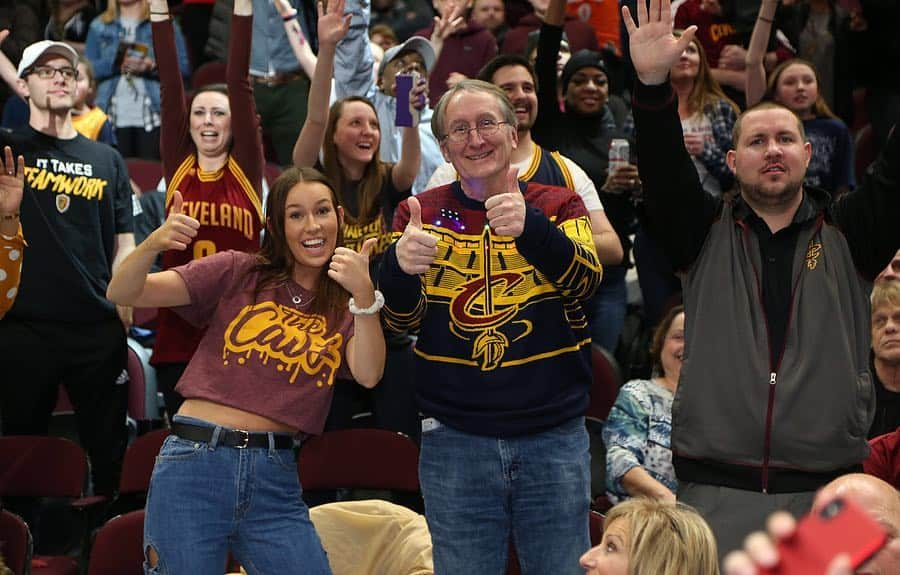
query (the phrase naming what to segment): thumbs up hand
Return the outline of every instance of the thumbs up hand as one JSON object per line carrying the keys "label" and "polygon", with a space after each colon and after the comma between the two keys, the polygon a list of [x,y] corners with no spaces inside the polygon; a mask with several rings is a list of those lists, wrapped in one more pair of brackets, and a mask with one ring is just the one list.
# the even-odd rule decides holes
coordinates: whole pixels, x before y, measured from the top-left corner
{"label": "thumbs up hand", "polygon": [[417,199],[413,196],[407,200],[410,213],[410,218],[401,238],[397,244],[396,251],[399,264],[402,270],[409,275],[421,274],[427,272],[437,253],[437,238],[424,230],[421,217],[421,207]]}
{"label": "thumbs up hand", "polygon": [[374,302],[374,287],[369,275],[369,263],[370,255],[378,240],[374,237],[366,240],[361,247],[358,253],[351,248],[337,247],[332,256],[327,273],[330,278],[337,282],[351,294],[360,307],[366,308]]}
{"label": "thumbs up hand", "polygon": [[520,236],[524,231],[526,208],[524,197],[519,188],[516,168],[510,168],[507,174],[506,191],[502,193],[491,195],[485,199],[484,206],[486,210],[486,216],[490,226],[497,235],[515,237]]}
{"label": "thumbs up hand", "polygon": [[172,249],[181,251],[186,249],[198,232],[200,225],[199,221],[194,218],[183,213],[183,199],[179,191],[175,190],[173,195],[168,217],[164,223],[148,237],[147,241],[153,240],[151,244],[156,251],[160,252]]}

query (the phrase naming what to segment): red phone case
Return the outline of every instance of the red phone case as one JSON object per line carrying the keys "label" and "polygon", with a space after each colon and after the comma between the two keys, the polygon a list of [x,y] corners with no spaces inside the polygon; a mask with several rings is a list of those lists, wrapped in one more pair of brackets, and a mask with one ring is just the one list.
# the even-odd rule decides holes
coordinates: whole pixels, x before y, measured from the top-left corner
{"label": "red phone case", "polygon": [[886,542],[887,534],[881,526],[850,501],[839,497],[818,511],[807,515],[800,521],[793,537],[778,543],[780,563],[773,569],[761,569],[760,573],[767,575],[823,575],[833,558],[842,552],[850,555],[852,566],[856,568],[877,552]]}

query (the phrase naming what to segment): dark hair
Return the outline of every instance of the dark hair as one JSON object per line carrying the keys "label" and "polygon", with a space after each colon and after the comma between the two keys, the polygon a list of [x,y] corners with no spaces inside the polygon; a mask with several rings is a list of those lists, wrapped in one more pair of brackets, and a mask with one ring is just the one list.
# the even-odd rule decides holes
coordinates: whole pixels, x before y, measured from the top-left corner
{"label": "dark hair", "polygon": [[538,80],[533,65],[525,56],[514,53],[504,53],[493,58],[484,65],[478,73],[477,79],[493,84],[493,77],[499,69],[509,66],[519,66],[524,68],[528,71],[536,90],[538,86]]}
{"label": "dark hair", "polygon": [[742,121],[748,115],[755,112],[770,109],[781,109],[790,113],[795,117],[798,129],[801,137],[801,141],[806,142],[806,137],[803,122],[798,115],[784,105],[774,101],[768,100],[763,100],[744,111],[737,117],[732,130],[732,144],[735,149],[738,148],[742,127]]}
{"label": "dark hair", "polygon": [[[345,213],[345,218],[349,223],[364,224],[373,220],[379,215],[379,201],[383,184],[389,173],[387,164],[380,160],[380,145],[381,135],[379,129],[379,141],[374,150],[373,158],[366,167],[358,189],[358,214]],[[345,202],[342,195],[347,179],[340,163],[338,151],[334,141],[334,137],[338,121],[342,114],[344,105],[349,102],[362,102],[371,108],[377,120],[377,112],[371,102],[367,98],[356,96],[351,96],[335,102],[330,108],[322,148],[324,172],[335,185],[337,198],[342,206]]]}
{"label": "dark hair", "polygon": [[817,117],[837,118],[827,104],[822,94],[822,85],[815,65],[810,61],[799,58],[794,58],[778,64],[769,76],[766,91],[763,97],[768,100],[775,101],[775,93],[781,76],[786,69],[790,66],[796,64],[804,65],[811,70],[815,78],[817,86],[817,99],[812,106],[813,114]]}
{"label": "dark hair", "polygon": [[[338,220],[336,246],[343,246],[343,226],[338,213],[339,204],[334,186],[324,174],[310,167],[291,167],[284,171],[271,186],[266,205],[266,230],[260,251],[257,256],[258,260],[250,271],[260,273],[254,288],[254,300],[259,295],[260,291],[266,287],[291,281],[295,261],[287,243],[285,232],[285,207],[289,193],[299,184],[308,183],[320,183],[330,190],[336,216]],[[315,291],[315,296],[310,307],[310,312],[324,314],[341,309],[346,306],[349,296],[342,286],[328,276],[327,269],[323,267]]]}
{"label": "dark hair", "polygon": [[215,92],[228,96],[228,88],[226,83],[212,83],[210,84],[206,84],[194,90],[189,99],[188,106],[188,110],[190,110],[196,97],[201,93],[208,92]]}
{"label": "dark hair", "polygon": [[[202,93],[206,93],[210,92],[222,94],[228,98],[228,92],[227,85],[223,83],[213,83],[204,85],[195,90],[190,96],[188,104],[188,115],[189,115],[196,97]],[[229,154],[234,144],[234,134],[232,130],[230,141],[228,144]],[[195,154],[197,151],[195,143]]]}
{"label": "dark hair", "polygon": [[654,370],[661,372],[662,368],[661,355],[666,336],[674,320],[679,314],[684,312],[684,305],[676,305],[669,309],[669,310],[655,328],[651,342],[650,351],[651,362]]}

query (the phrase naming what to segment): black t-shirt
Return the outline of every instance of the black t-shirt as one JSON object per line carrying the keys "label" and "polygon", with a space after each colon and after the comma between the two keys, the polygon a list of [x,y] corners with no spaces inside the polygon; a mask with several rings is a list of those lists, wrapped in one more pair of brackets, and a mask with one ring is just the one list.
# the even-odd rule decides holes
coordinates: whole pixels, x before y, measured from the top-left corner
{"label": "black t-shirt", "polygon": [[133,232],[132,200],[127,168],[120,154],[112,148],[79,135],[69,140],[56,139],[26,126],[14,132],[0,132],[0,146],[10,145],[15,154],[25,156],[26,181],[21,210],[21,221],[26,243],[20,288],[15,303],[7,316],[20,319],[80,323],[93,322],[115,316],[115,307],[105,297],[115,250],[116,234]]}

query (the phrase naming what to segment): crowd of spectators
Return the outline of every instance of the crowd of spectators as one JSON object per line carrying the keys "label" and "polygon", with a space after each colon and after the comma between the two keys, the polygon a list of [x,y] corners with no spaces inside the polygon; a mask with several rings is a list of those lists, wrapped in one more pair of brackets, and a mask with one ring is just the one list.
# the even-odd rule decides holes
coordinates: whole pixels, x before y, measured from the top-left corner
{"label": "crowd of spectators", "polygon": [[[660,522],[691,533],[690,550],[669,549],[670,561],[684,551],[684,570],[711,573],[778,509],[801,515],[829,496],[856,492],[864,509],[888,500],[891,517],[881,521],[896,536],[900,468],[900,85],[890,65],[900,63],[900,0],[20,0],[0,6],[0,422],[3,435],[47,434],[59,387],[64,387],[76,413],[78,437],[91,461],[91,490],[113,495],[126,446],[127,337],[134,334],[132,305],[158,308],[151,362],[165,398],[164,421],[181,438],[163,448],[176,459],[194,442],[219,443],[219,431],[258,431],[270,447],[354,425],[362,412],[373,427],[400,431],[421,443],[420,477],[438,573],[505,566],[506,545],[513,538],[524,572],[578,572],[578,557],[589,547],[584,518],[592,496],[625,504],[607,518],[603,545],[580,558],[587,572],[605,573],[606,561],[657,566],[651,538],[668,538]],[[649,346],[652,374],[622,363],[626,378],[601,434],[607,460],[601,493],[592,494],[583,421],[590,388],[591,345],[624,359],[635,335],[626,326],[633,317]],[[163,560],[193,572],[177,503],[158,496],[148,504],[150,564]],[[129,175],[129,160],[159,163],[162,215],[136,249],[134,230],[148,218],[141,189]],[[231,361],[233,325],[256,307],[285,308],[269,326],[250,322],[261,346]],[[230,545],[249,560],[288,572],[292,556],[254,545],[252,535],[207,550],[208,558]],[[328,572],[304,507],[262,518],[309,531],[300,556],[315,557],[319,569]],[[305,358],[275,361],[284,351],[263,333],[269,329],[316,341]],[[236,381],[274,389],[290,377],[294,406],[309,402],[291,416],[275,398],[235,390]],[[184,473],[231,474],[226,466],[177,469],[157,481],[161,491],[184,492]],[[731,557],[724,572],[753,572],[758,546]],[[224,493],[201,509],[222,513]],[[768,544],[794,528],[756,535]],[[532,516],[526,500],[555,510]]]}

